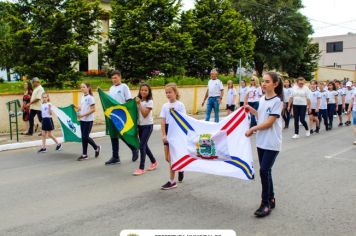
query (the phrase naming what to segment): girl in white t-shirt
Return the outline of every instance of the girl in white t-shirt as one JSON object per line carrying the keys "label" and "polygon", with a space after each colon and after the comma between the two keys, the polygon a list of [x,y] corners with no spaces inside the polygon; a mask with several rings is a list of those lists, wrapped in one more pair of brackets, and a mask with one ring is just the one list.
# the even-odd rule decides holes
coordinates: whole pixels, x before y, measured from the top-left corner
{"label": "girl in white t-shirt", "polygon": [[227,83],[228,88],[227,95],[226,106],[227,114],[231,114],[235,109],[236,105],[236,97],[237,93],[236,90],[233,85],[233,81],[231,80],[230,79]]}
{"label": "girl in white t-shirt", "polygon": [[134,171],[133,175],[137,176],[141,175],[145,173],[145,165],[146,153],[152,163],[147,170],[152,171],[157,168],[158,163],[154,157],[148,145],[148,141],[152,133],[153,129],[153,117],[152,113],[153,105],[153,99],[151,87],[148,84],[144,83],[140,85],[139,92],[138,96],[136,97],[136,101],[138,108],[139,117],[138,118],[138,131],[140,142],[140,151],[141,157],[140,162],[139,169]]}
{"label": "girl in white t-shirt", "polygon": [[285,123],[285,124],[284,128],[287,129],[289,128],[289,124],[291,115],[290,110],[288,110],[288,105],[289,99],[292,93],[292,88],[291,81],[287,79],[285,80],[284,81],[284,86],[283,91],[284,97],[283,104],[284,104],[282,113],[282,117]]}
{"label": "girl in white t-shirt", "polygon": [[[354,92],[352,94],[350,102],[348,109],[348,113],[349,115],[352,111],[352,119],[353,129],[355,137],[356,137],[356,90],[354,90]],[[356,145],[356,141],[354,141],[353,144]]]}
{"label": "girl in white t-shirt", "polygon": [[[259,87],[259,79],[255,76],[253,76],[250,82],[250,86],[248,87],[247,92],[245,98],[245,104],[247,104],[256,110],[258,109],[260,97],[262,96],[262,91]],[[251,113],[251,118],[250,127],[252,127],[256,125],[257,123],[255,116],[252,114]]]}
{"label": "girl in white t-shirt", "polygon": [[47,136],[51,138],[56,144],[56,151],[60,151],[62,148],[62,144],[60,144],[52,132],[54,129],[54,124],[52,118],[52,113],[50,100],[49,95],[48,93],[43,93],[42,96],[41,114],[42,116],[42,146],[40,150],[38,150],[38,153],[43,153],[47,152],[46,142]]}
{"label": "girl in white t-shirt", "polygon": [[272,177],[272,170],[271,170],[277,156],[281,150],[282,138],[282,122],[281,115],[283,107],[283,83],[276,72],[268,72],[263,77],[263,82],[262,84],[265,95],[261,98],[258,110],[257,111],[250,106],[246,105],[246,109],[258,117],[258,124],[247,131],[245,135],[249,138],[253,133],[257,131],[256,138],[256,144],[260,167],[260,172],[262,187],[262,201],[260,207],[256,210],[255,215],[258,217],[262,217],[266,216],[270,213],[271,209],[275,208],[275,202]]}
{"label": "girl in white t-shirt", "polygon": [[240,86],[239,89],[239,105],[241,108],[244,104],[244,101],[246,96],[247,90],[248,89],[246,85],[246,81],[245,80],[241,80]]}
{"label": "girl in white t-shirt", "polygon": [[[175,172],[171,168],[171,162],[169,152],[169,145],[167,139],[168,129],[168,125],[171,118],[170,112],[170,108],[185,114],[186,110],[184,104],[179,101],[180,96],[177,87],[175,83],[170,83],[165,86],[165,91],[168,102],[163,105],[160,114],[160,118],[162,118],[161,123],[162,138],[164,146],[165,156],[166,161],[169,163],[170,169],[170,178],[168,182],[161,187],[162,190],[167,190],[172,189],[177,187],[175,180]],[[184,176],[183,172],[179,172],[178,181],[181,182]]]}
{"label": "girl in white t-shirt", "polygon": [[334,82],[329,82],[328,85],[328,99],[327,97],[328,103],[327,107],[328,113],[328,117],[329,125],[328,129],[331,130],[333,126],[333,119],[334,113],[338,111],[338,105],[337,107],[338,101],[338,93],[336,90],[336,86]]}
{"label": "girl in white t-shirt", "polygon": [[95,159],[100,155],[101,146],[97,145],[93,139],[89,136],[91,132],[93,124],[94,118],[94,113],[96,109],[95,106],[95,100],[93,96],[90,84],[86,83],[81,83],[81,92],[83,93],[78,110],[77,116],[80,121],[80,125],[82,137],[82,155],[76,161],[82,161],[88,159],[87,151],[89,143],[95,151]]}

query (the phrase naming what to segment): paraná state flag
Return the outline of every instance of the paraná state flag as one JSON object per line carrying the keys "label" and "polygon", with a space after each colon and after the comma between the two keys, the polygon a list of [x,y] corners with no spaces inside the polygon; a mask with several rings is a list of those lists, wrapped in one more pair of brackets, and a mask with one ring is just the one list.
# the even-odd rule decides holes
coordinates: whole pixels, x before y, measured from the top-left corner
{"label": "paran\u00e1 state flag", "polygon": [[136,148],[139,148],[139,141],[138,137],[137,124],[138,112],[137,105],[134,99],[131,99],[122,105],[99,88],[98,91],[99,95],[103,108],[105,116],[106,126],[106,132],[113,138],[119,137],[128,143]]}
{"label": "paran\u00e1 state flag", "polygon": [[80,124],[77,118],[77,115],[73,104],[66,107],[57,107],[53,105],[51,107],[52,112],[56,115],[60,123],[65,143],[66,142],[80,142],[82,141],[81,137],[81,133]]}
{"label": "paran\u00e1 state flag", "polygon": [[193,118],[172,109],[170,113],[173,119],[170,119],[167,137],[168,141],[171,160],[171,168],[175,171],[190,171],[201,172],[218,175],[239,178],[246,180],[254,179],[254,173],[251,144],[250,139],[245,136],[245,132],[248,130],[249,126],[246,112],[244,108],[240,108],[223,119],[219,123],[215,123],[197,120]]}

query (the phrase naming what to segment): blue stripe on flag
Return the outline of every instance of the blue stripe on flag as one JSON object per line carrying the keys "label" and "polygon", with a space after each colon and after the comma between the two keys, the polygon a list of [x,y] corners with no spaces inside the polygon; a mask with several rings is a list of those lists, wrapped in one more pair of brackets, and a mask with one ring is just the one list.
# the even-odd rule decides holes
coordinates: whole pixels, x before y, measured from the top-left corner
{"label": "blue stripe on flag", "polygon": [[176,122],[185,134],[187,134],[189,130],[195,131],[194,130],[191,126],[185,119],[172,109],[170,112],[170,113],[172,117]]}
{"label": "blue stripe on flag", "polygon": [[184,116],[182,116],[178,113],[176,111],[172,111],[182,120],[182,122],[190,129],[188,130],[195,131],[191,125],[182,117]]}
{"label": "blue stripe on flag", "polygon": [[249,165],[244,161],[239,158],[235,157],[231,157],[232,159],[232,161],[224,161],[227,163],[235,166],[236,167],[240,168],[244,173],[248,179],[254,179],[254,174],[253,176],[252,171]]}

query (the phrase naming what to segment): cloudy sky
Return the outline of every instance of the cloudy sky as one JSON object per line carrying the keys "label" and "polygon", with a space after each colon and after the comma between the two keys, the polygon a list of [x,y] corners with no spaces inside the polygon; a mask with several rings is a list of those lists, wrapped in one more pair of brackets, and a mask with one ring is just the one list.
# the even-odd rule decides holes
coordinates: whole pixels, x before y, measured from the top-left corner
{"label": "cloudy sky", "polygon": [[[305,8],[301,12],[308,17],[313,26],[314,30],[314,37],[334,35],[346,34],[350,32],[356,33],[356,0],[302,0]],[[182,0],[184,5],[184,9],[191,9],[194,5],[194,0]]]}

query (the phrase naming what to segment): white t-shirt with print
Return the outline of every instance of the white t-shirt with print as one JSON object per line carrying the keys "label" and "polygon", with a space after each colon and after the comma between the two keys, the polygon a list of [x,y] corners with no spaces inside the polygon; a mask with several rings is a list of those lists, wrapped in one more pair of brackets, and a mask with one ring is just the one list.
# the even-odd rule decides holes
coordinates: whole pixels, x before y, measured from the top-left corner
{"label": "white t-shirt with print", "polygon": [[262,96],[262,91],[260,87],[258,88],[254,86],[250,86],[247,91],[248,101],[249,102],[257,102],[259,101],[261,96]]}
{"label": "white t-shirt with print", "polygon": [[292,93],[292,88],[283,88],[284,98],[284,102],[287,103],[289,102],[289,99]]}
{"label": "white t-shirt with print", "polygon": [[152,113],[153,105],[153,100],[150,100],[146,101],[141,101],[141,106],[144,108],[151,108],[151,109],[147,116],[145,118],[142,114],[139,109],[139,116],[138,125],[152,125],[153,123],[153,117]]}
{"label": "white t-shirt with print", "polygon": [[319,92],[320,94],[320,105],[319,109],[324,110],[328,109],[327,108],[327,104],[328,92],[324,90]]}
{"label": "white t-shirt with print", "polygon": [[41,112],[42,118],[51,118],[50,108],[51,104],[52,103],[42,103],[41,106]]}
{"label": "white t-shirt with print", "polygon": [[337,90],[338,94],[338,105],[342,105],[342,99],[346,94],[343,88],[340,88]]}
{"label": "white t-shirt with print", "polygon": [[245,99],[248,88],[246,86],[244,87],[240,87],[239,90],[239,102],[244,102],[244,98]]}
{"label": "white t-shirt with print", "polygon": [[221,95],[221,90],[225,89],[224,88],[222,82],[218,79],[212,80],[214,79],[210,79],[208,83],[208,97],[220,97]]}
{"label": "white t-shirt with print", "polygon": [[335,95],[336,97],[338,96],[338,92],[334,90],[330,90],[332,91],[328,91],[328,97],[329,101],[328,99],[328,104],[336,104]]}
{"label": "white t-shirt with print", "polygon": [[350,90],[346,88],[345,93],[345,103],[348,104],[350,103],[353,91],[351,88]]}
{"label": "white t-shirt with print", "polygon": [[294,86],[292,90],[291,98],[292,96],[293,98],[293,105],[307,105],[307,100],[310,96],[310,90],[307,86],[303,86],[301,89],[299,86]]}
{"label": "white t-shirt with print", "polygon": [[184,104],[178,100],[173,103],[168,102],[163,105],[160,114],[160,118],[165,118],[166,122],[168,125],[172,118],[170,114],[170,109],[175,109],[173,110],[178,111],[182,113],[186,114],[186,110]]}
{"label": "white t-shirt with print", "polygon": [[122,84],[118,85],[114,85],[110,88],[109,93],[109,95],[121,104],[127,103],[126,102],[126,101],[132,98],[131,95],[131,93],[128,86],[125,84]]}
{"label": "white t-shirt with print", "polygon": [[318,100],[321,99],[321,95],[319,91],[317,90],[313,91],[311,91],[310,95],[311,109],[318,109],[317,104]]}
{"label": "white t-shirt with print", "polygon": [[228,89],[227,93],[227,97],[226,104],[228,104],[235,105],[236,103],[234,97],[235,96],[237,95],[236,89],[232,88],[231,88],[229,89]]}
{"label": "white t-shirt with print", "polygon": [[[90,111],[90,107],[93,105],[95,105],[95,100],[93,96],[88,94],[89,95],[84,95],[81,97],[80,106],[80,110],[79,114],[82,115],[87,113]],[[85,116],[79,119],[82,121],[94,121],[94,113],[91,114],[87,116]]]}
{"label": "white t-shirt with print", "polygon": [[280,151],[282,143],[282,123],[281,114],[283,107],[283,103],[278,96],[268,99],[264,95],[260,101],[258,111],[258,125],[264,122],[271,116],[276,116],[277,119],[270,128],[262,130],[258,130],[256,136],[256,146],[263,149],[267,150]]}

